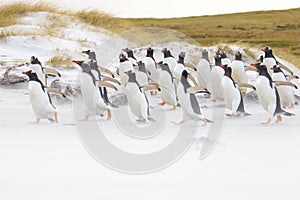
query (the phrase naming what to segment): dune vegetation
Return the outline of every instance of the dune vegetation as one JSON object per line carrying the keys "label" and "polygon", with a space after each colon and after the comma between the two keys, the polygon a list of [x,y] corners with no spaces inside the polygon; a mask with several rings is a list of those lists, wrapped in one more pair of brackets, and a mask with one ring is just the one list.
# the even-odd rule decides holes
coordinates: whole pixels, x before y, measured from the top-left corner
{"label": "dune vegetation", "polygon": [[[191,17],[162,19],[146,18],[118,18],[102,12],[94,10],[84,10],[76,12],[67,11],[59,8],[51,4],[43,3],[32,4],[24,3],[7,4],[0,7],[0,28],[18,23],[18,16],[30,12],[49,12],[67,15],[75,18],[87,24],[104,28],[114,33],[120,33],[126,30],[145,27],[158,27],[170,29],[183,33],[197,41],[202,46],[207,46],[216,45],[221,43],[236,44],[247,47],[261,48],[265,46],[272,46],[275,54],[287,60],[300,67],[299,61],[300,51],[300,8],[294,9],[275,11],[262,11],[242,13],[208,16]],[[1,32],[0,38],[4,38],[7,36],[18,34],[14,32],[9,34]]]}

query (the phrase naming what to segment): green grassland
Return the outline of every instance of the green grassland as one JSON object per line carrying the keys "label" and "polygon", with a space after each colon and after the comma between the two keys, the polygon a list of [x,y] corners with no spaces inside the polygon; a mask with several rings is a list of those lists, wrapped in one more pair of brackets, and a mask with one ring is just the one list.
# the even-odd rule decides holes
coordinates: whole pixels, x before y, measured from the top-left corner
{"label": "green grassland", "polygon": [[108,14],[93,10],[85,10],[77,12],[72,12],[59,9],[52,5],[41,3],[36,4],[16,3],[0,7],[0,27],[2,27],[18,23],[17,16],[29,12],[34,12],[45,11],[68,15],[76,18],[88,24],[101,27],[109,30],[114,33],[119,33],[136,28],[151,27],[160,27],[175,30],[184,34],[194,39],[202,46],[216,45],[221,43],[236,44],[247,47],[252,47],[261,48],[265,46],[271,46],[274,50],[275,54],[291,62],[295,65],[300,67],[299,59],[300,53],[300,8],[277,11],[262,11],[221,15],[163,19],[145,18],[126,19],[114,17]]}

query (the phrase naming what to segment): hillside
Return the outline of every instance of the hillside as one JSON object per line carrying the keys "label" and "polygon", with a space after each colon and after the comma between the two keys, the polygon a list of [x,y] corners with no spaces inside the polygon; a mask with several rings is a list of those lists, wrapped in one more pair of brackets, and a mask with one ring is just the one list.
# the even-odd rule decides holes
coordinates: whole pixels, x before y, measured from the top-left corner
{"label": "hillside", "polygon": [[[72,21],[80,21],[93,26],[100,27],[114,33],[120,33],[124,31],[136,28],[151,27],[158,27],[170,29],[178,31],[194,39],[202,46],[208,46],[220,44],[220,43],[237,44],[248,47],[254,47],[259,49],[264,46],[269,46],[273,47],[275,54],[296,65],[300,54],[300,14],[299,16],[300,8],[280,11],[264,11],[232,14],[208,16],[162,19],[154,19],[150,18],[144,19],[132,19],[116,18],[107,14],[92,10],[86,10],[78,12],[71,12],[55,8],[55,6],[41,3],[37,4],[30,4],[18,3],[0,7],[0,38],[4,39],[8,36],[19,35],[17,31],[12,30],[8,31],[3,30],[4,27],[15,25],[21,22],[17,19],[26,13],[33,12],[47,12],[70,16]],[[43,34],[53,34],[57,28],[63,28],[67,26],[65,21],[60,17],[53,17],[48,28]],[[26,31],[26,35],[37,34]],[[83,38],[80,42],[85,42]]]}

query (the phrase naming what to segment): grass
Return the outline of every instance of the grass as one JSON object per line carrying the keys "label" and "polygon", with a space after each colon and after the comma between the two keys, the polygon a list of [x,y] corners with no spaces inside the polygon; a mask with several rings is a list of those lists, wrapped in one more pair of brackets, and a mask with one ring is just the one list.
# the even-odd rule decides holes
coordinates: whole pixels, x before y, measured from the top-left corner
{"label": "grass", "polygon": [[72,62],[72,58],[70,56],[66,55],[57,55],[55,56],[54,56],[50,59],[47,61],[46,60],[46,65],[52,66],[55,67],[59,67],[57,66],[64,67],[72,67],[73,63]]}
{"label": "grass", "polygon": [[[222,15],[191,17],[163,19],[145,18],[127,19],[114,17],[108,14],[94,10],[85,10],[77,12],[64,11],[50,4],[42,3],[33,4],[23,3],[15,3],[0,7],[0,27],[17,24],[17,17],[28,12],[39,12],[43,11],[67,15],[88,24],[106,29],[114,33],[122,33],[125,31],[139,28],[154,27],[169,29],[182,33],[180,38],[189,37],[196,41],[201,46],[208,46],[217,45],[223,43],[244,45],[259,49],[265,46],[270,46],[274,49],[274,54],[296,65],[299,63],[300,47],[300,8],[296,9],[283,10],[279,11],[262,11]],[[140,34],[141,38],[135,38],[133,33],[127,36],[138,40],[140,44],[146,44],[149,40],[149,35],[145,34]],[[56,23],[52,23],[49,30],[55,30]],[[165,41],[166,37],[157,37],[157,41]],[[6,33],[0,33],[0,38],[6,37]],[[62,20],[58,23],[64,25]],[[127,37],[126,33],[120,35]],[[177,38],[176,34],[171,38]]]}

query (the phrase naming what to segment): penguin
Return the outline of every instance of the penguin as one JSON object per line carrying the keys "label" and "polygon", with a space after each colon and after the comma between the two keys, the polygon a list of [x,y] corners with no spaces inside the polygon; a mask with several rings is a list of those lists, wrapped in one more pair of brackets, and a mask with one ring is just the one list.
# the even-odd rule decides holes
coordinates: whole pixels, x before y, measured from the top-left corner
{"label": "penguin", "polygon": [[39,61],[37,57],[33,56],[31,56],[30,61],[30,67],[29,65],[30,70],[31,70],[36,73],[39,79],[43,84],[46,88],[47,86],[47,75],[49,75],[61,77],[61,74],[56,70],[48,68],[42,66],[41,62]]}
{"label": "penguin", "polygon": [[26,75],[29,77],[29,81],[28,88],[31,105],[36,118],[36,121],[33,123],[39,123],[41,119],[47,119],[52,122],[58,122],[58,109],[54,106],[52,102],[49,94],[42,82],[39,79],[37,73],[36,73],[31,70],[22,73]]}
{"label": "penguin", "polygon": [[[96,57],[96,53],[94,51],[88,50],[87,51],[83,51],[81,52],[88,55],[88,61],[91,67],[91,71],[94,76],[97,82],[102,80],[102,75],[99,69],[99,67],[97,63]],[[112,105],[110,101],[109,101],[107,89],[106,87],[99,87],[100,94],[103,99],[105,103],[105,104],[110,105],[113,107],[117,107],[119,106]]]}
{"label": "penguin", "polygon": [[271,47],[265,47],[265,48],[261,50],[263,51],[265,55],[263,59],[263,64],[266,65],[267,69],[269,74],[272,75],[273,71],[272,72],[272,67],[275,65],[279,65],[281,68],[285,70],[292,75],[293,75],[293,72],[287,67],[278,61],[274,55],[273,56],[273,51]]}
{"label": "penguin", "polygon": [[[111,109],[110,105],[106,104],[101,96],[99,91],[98,86],[104,86],[113,88],[117,90],[115,87],[108,83],[101,82],[97,82],[97,80],[92,73],[90,64],[82,61],[78,61],[74,60],[72,61],[77,64],[81,67],[82,71],[78,76],[78,80],[80,87],[83,99],[85,106],[85,117],[82,121],[87,121],[91,115],[98,115],[103,116],[104,112],[107,111],[107,120],[110,120],[112,117]],[[102,83],[102,85],[99,85],[95,83]]]}
{"label": "penguin", "polygon": [[220,84],[222,79],[225,72],[220,66],[222,65],[221,62],[221,56],[219,55],[217,55],[214,57],[215,61],[215,65],[212,66],[211,71],[211,91],[210,91],[213,97],[213,101],[216,102],[217,99],[222,100],[223,100],[223,91],[221,88]]}
{"label": "penguin", "polygon": [[129,59],[132,63],[134,67],[135,66],[138,64],[136,64],[137,60],[134,55],[133,50],[129,48],[121,49],[127,53],[127,55],[128,61]]}
{"label": "penguin", "polygon": [[118,69],[120,77],[120,81],[123,86],[124,86],[124,85],[127,81],[128,76],[127,75],[126,77],[124,72],[130,71],[134,71],[134,68],[132,62],[128,60],[124,54],[120,54],[119,57],[119,67]]}
{"label": "penguin", "polygon": [[127,71],[123,73],[128,76],[127,80],[128,80],[125,84],[124,92],[128,100],[128,102],[131,112],[138,118],[137,121],[140,122],[146,122],[148,118],[150,121],[150,109],[149,102],[143,90],[143,86],[142,88],[137,81],[136,76],[136,74],[131,70]]}
{"label": "penguin", "polygon": [[[235,82],[232,77],[232,69],[226,65],[222,66],[219,66],[224,69],[225,72],[223,77],[221,81],[221,86],[223,90],[224,97],[224,101],[227,108],[231,110],[231,114],[226,115],[228,116],[233,116],[231,117],[237,116],[246,115],[244,116],[250,115],[245,111],[243,99],[241,92],[238,87],[238,86]],[[255,89],[254,87],[251,88]]]}
{"label": "penguin", "polygon": [[181,52],[178,56],[178,62],[176,66],[173,70],[173,75],[176,80],[180,80],[181,75],[183,70],[185,69],[185,66],[184,61],[186,53],[185,52]]}
{"label": "penguin", "polygon": [[187,120],[202,120],[205,126],[207,123],[207,119],[205,118],[201,109],[198,101],[195,95],[195,94],[188,92],[188,90],[191,86],[189,82],[188,83],[188,79],[189,73],[185,70],[183,70],[181,76],[180,81],[178,84],[177,93],[178,91],[178,100],[181,106],[182,112],[182,120],[178,122],[171,121],[176,125],[180,125],[186,121]]}
{"label": "penguin", "polygon": [[220,55],[221,59],[221,63],[222,65],[226,65],[230,66],[231,65],[231,61],[227,56],[227,55],[224,51],[220,50],[218,50],[217,52],[216,50],[216,55]]}
{"label": "penguin", "polygon": [[166,49],[168,48],[163,48],[161,52],[163,53],[164,57],[163,63],[169,64],[168,65],[170,69],[170,70],[172,74],[174,69],[177,65],[177,61],[171,53],[170,50]]}
{"label": "penguin", "polygon": [[[278,91],[281,102],[281,106],[284,108],[288,107],[290,108],[294,108],[295,104],[295,98],[291,87],[287,86],[283,87],[278,87]],[[278,65],[274,65],[272,68],[273,71],[272,78],[273,81],[288,81],[287,77]]]}
{"label": "penguin", "polygon": [[[149,79],[147,73],[146,66],[145,68],[145,63],[141,62],[143,61],[139,61],[137,62],[138,66],[138,70],[135,72],[136,78],[137,83],[142,87],[149,85]],[[147,97],[148,100],[150,97],[150,91],[146,91],[145,93]]]}
{"label": "penguin", "polygon": [[256,80],[256,90],[258,97],[259,100],[263,107],[268,113],[269,115],[267,121],[262,123],[263,124],[269,124],[274,116],[276,116],[276,123],[278,123],[282,121],[282,114],[289,116],[290,116],[294,115],[285,111],[281,108],[281,103],[278,91],[274,84],[273,80],[268,72],[266,65],[258,63],[256,64],[251,64],[251,66],[257,67],[259,74]]}
{"label": "penguin", "polygon": [[[197,68],[197,77],[198,85],[204,88],[208,89],[209,92],[211,89],[211,66],[209,60],[208,50],[206,49],[205,48],[202,52],[202,56],[196,68]],[[210,95],[210,94],[208,94],[207,96],[209,99]]]}
{"label": "penguin", "polygon": [[162,101],[159,105],[163,106],[166,104],[173,106],[174,111],[176,108],[177,103],[176,100],[176,94],[174,82],[174,79],[170,69],[167,63],[166,63],[158,65],[160,66],[162,70],[160,74],[159,81],[159,86],[161,91],[160,94]]}
{"label": "penguin", "polygon": [[[233,80],[234,80],[238,83],[247,83],[248,81],[248,76],[247,76],[245,68],[244,63],[242,60],[242,53],[240,51],[236,51],[238,52],[235,52],[235,58],[232,62],[230,66],[232,70],[232,76]],[[242,89],[242,95],[245,96],[247,91],[246,89]]]}

